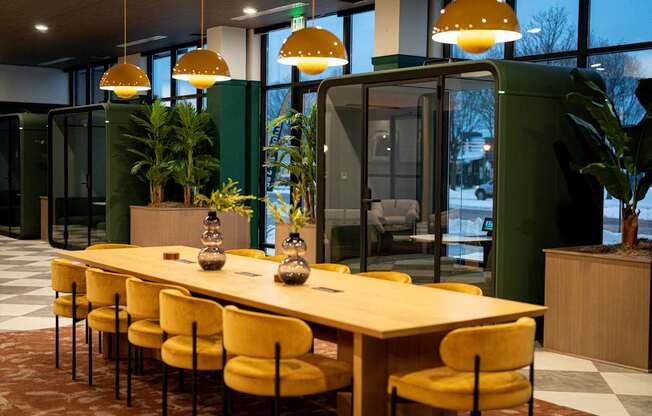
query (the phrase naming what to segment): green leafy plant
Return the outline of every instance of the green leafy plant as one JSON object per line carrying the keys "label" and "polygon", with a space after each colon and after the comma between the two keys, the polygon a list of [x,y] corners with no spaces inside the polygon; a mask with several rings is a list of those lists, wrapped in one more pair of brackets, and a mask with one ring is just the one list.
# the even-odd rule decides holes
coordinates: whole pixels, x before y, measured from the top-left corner
{"label": "green leafy plant", "polygon": [[144,105],[143,108],[130,116],[131,125],[123,135],[141,145],[137,148],[130,148],[126,150],[137,157],[132,167],[131,172],[149,185],[150,195],[150,205],[158,206],[164,199],[164,187],[172,173],[170,163],[173,159],[173,154],[170,149],[170,138],[173,131],[172,120],[172,111],[162,104],[159,99],[151,105]]}
{"label": "green leafy plant", "polygon": [[174,129],[174,139],[171,143],[171,149],[178,157],[169,164],[172,171],[174,180],[184,188],[184,205],[190,207],[193,203],[193,188],[197,188],[206,184],[219,166],[219,160],[210,154],[212,143],[211,135],[214,129],[208,112],[198,112],[190,103],[183,103],[176,106],[177,123]]}
{"label": "green leafy plant", "polygon": [[301,197],[300,193],[297,190],[292,196],[289,204],[284,200],[279,192],[275,192],[277,203],[273,202],[266,198],[264,201],[268,209],[278,224],[284,224],[289,225],[291,233],[299,233],[302,228],[307,224],[311,223],[313,218],[306,209],[301,207],[300,201]]}
{"label": "green leafy plant", "polygon": [[570,73],[577,89],[566,96],[569,102],[583,106],[591,116],[589,120],[571,113],[567,115],[579,136],[583,137],[591,147],[597,160],[580,169],[581,173],[594,176],[606,189],[609,194],[620,201],[622,217],[622,244],[626,246],[635,246],[638,242],[638,204],[646,195],[652,183],[652,88],[652,79],[641,79],[635,92],[638,99],[647,113],[638,125],[631,127],[623,127],[610,99],[603,90],[584,73],[576,69]]}
{"label": "green leafy plant", "polygon": [[303,207],[302,212],[307,218],[307,223],[315,223],[316,169],[316,105],[313,105],[309,113],[304,114],[293,109],[271,121],[268,126],[268,131],[272,131],[278,126],[288,123],[290,128],[290,134],[282,137],[274,144],[264,148],[267,155],[265,167],[276,169],[278,173],[275,185],[285,185],[295,190],[301,196],[292,203],[301,203]]}
{"label": "green leafy plant", "polygon": [[257,199],[257,197],[250,195],[242,195],[242,190],[237,186],[238,182],[230,178],[223,184],[221,188],[212,192],[210,197],[200,194],[196,195],[195,200],[195,205],[202,207],[207,207],[218,212],[233,212],[237,214],[251,219],[253,212],[251,207],[247,205],[248,201]]}

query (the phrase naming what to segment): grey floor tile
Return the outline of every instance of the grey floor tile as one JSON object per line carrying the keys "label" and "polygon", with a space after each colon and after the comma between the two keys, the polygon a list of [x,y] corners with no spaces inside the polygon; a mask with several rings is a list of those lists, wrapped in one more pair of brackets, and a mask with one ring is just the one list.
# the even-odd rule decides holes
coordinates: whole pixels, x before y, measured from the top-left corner
{"label": "grey floor tile", "polygon": [[652,397],[648,396],[619,395],[617,396],[629,414],[631,416],[648,416],[652,414]]}
{"label": "grey floor tile", "polygon": [[[599,372],[608,372],[631,373],[639,373],[635,370],[633,370],[628,368],[615,365],[605,364],[607,363],[596,362],[594,361],[593,363]],[[651,413],[652,415],[652,410]]]}
{"label": "grey floor tile", "polygon": [[47,306],[27,314],[23,315],[25,317],[54,317],[51,306]]}
{"label": "grey floor tile", "polygon": [[0,285],[0,294],[12,294],[17,295],[26,293],[34,290],[38,288],[27,286],[4,286]]}
{"label": "grey floor tile", "polygon": [[15,317],[10,316],[0,316],[0,322],[6,321]]}
{"label": "grey floor tile", "polygon": [[613,393],[610,387],[598,372],[562,371],[540,370],[535,372],[535,389],[543,391],[572,392],[595,393]]}
{"label": "grey floor tile", "polygon": [[54,296],[46,296],[24,295],[17,295],[0,302],[7,304],[13,304],[36,305],[51,305],[54,300]]}

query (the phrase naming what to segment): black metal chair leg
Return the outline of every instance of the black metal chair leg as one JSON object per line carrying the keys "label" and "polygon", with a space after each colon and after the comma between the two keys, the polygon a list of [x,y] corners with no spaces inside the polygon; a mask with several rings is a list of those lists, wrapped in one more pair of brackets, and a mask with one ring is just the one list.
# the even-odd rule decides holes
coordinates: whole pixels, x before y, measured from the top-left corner
{"label": "black metal chair leg", "polygon": [[61,367],[59,365],[59,316],[55,314],[55,367],[57,368]]}
{"label": "black metal chair leg", "polygon": [[191,379],[192,387],[191,385],[192,393],[192,415],[195,416],[197,415],[197,323],[193,321],[192,332],[192,381]]}
{"label": "black metal chair leg", "polygon": [[72,327],[71,325],[72,336],[72,380],[75,381],[76,379],[76,325],[77,321],[76,316],[76,282],[72,282]]}
{"label": "black metal chair leg", "polygon": [[[103,343],[102,340],[102,332],[100,331],[98,331],[98,353],[101,354],[102,354]],[[109,350],[109,355],[111,355],[110,352]]]}
{"label": "black metal chair leg", "polygon": [[528,403],[528,416],[532,416],[533,415],[534,387],[535,382],[534,373],[534,353],[533,351],[532,363],[531,361],[530,367],[529,378],[531,386],[531,394],[530,399]]}
{"label": "black metal chair leg", "polygon": [[223,398],[223,412],[222,412],[224,416],[228,416],[230,414],[229,399],[230,401],[229,394],[229,390],[224,378],[227,353],[224,347],[224,343],[222,339],[222,370],[221,374],[222,378]]}
{"label": "black metal chair leg", "polygon": [[139,360],[139,366],[140,364],[139,372],[141,375],[144,374],[144,348],[142,347],[140,347]]}
{"label": "black metal chair leg", "polygon": [[397,396],[397,391],[396,387],[393,387],[392,390],[391,399],[391,403],[390,407],[391,411],[391,416],[396,416]]}
{"label": "black metal chair leg", "polygon": [[183,393],[185,389],[184,372],[184,370],[183,369],[179,369],[178,376],[178,391]]}
{"label": "black metal chair leg", "polygon": [[85,319],[85,344],[88,344],[89,340],[89,332],[88,321],[89,320]]}
{"label": "black metal chair leg", "polygon": [[481,413],[479,409],[479,390],[480,356],[476,354],[474,365],[474,379],[473,402],[473,409],[471,412],[471,416],[481,416]]}
{"label": "black metal chair leg", "polygon": [[[93,339],[92,328],[89,327],[88,352],[88,382],[89,386],[92,386],[92,374],[93,376],[92,363],[93,356],[92,343]],[[91,314],[90,313],[92,309],[92,305],[89,301],[89,309],[88,313]],[[88,319],[87,317],[87,321],[88,323]]]}
{"label": "black metal chair leg", "polygon": [[275,393],[273,401],[273,416],[280,416],[279,410],[280,394],[280,344],[277,342],[275,345],[275,378],[274,391]]}
{"label": "black metal chair leg", "polygon": [[119,310],[119,294],[115,294],[115,399],[118,400],[120,399],[120,395],[119,391],[120,385],[119,373],[120,359],[120,351],[119,347],[120,339],[120,333]]}
{"label": "black metal chair leg", "polygon": [[[167,401],[168,379],[168,367],[165,362],[161,360],[162,369],[163,373],[162,399],[162,415],[167,416]],[[163,331],[162,339],[164,343],[167,338],[167,334]]]}
{"label": "black metal chair leg", "polygon": [[[131,408],[132,402],[132,346],[128,338],[128,333],[127,333],[128,355],[127,353],[128,358],[127,377],[127,406]],[[131,324],[131,316],[127,313],[127,328],[129,328]]]}

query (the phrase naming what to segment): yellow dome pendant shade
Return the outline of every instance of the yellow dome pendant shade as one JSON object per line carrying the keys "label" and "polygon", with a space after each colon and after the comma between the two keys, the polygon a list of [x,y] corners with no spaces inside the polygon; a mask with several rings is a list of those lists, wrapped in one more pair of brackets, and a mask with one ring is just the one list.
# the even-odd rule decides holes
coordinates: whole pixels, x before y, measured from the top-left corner
{"label": "yellow dome pendant shade", "polygon": [[140,91],[146,91],[151,89],[150,81],[144,71],[139,67],[135,65],[126,63],[121,63],[113,66],[104,73],[100,81],[100,89],[103,90],[113,91],[118,97],[125,99],[133,97]]}
{"label": "yellow dome pendant shade", "polygon": [[280,50],[278,62],[282,64],[297,66],[300,71],[312,75],[317,75],[332,66],[342,66],[348,64],[348,58],[346,50],[343,44],[338,37],[331,32],[319,27],[307,27],[294,32],[285,40]]}
{"label": "yellow dome pendant shade", "polygon": [[520,26],[517,18],[512,8],[503,0],[455,0],[442,10],[433,29],[432,39],[440,43],[455,44],[467,52],[475,54],[485,52],[497,43],[509,42],[521,39]]}
{"label": "yellow dome pendant shade", "polygon": [[176,64],[173,70],[172,78],[190,82],[196,89],[204,89],[210,87],[219,81],[225,81],[231,79],[229,68],[226,62],[220,54],[211,50],[203,49],[198,49],[185,53],[182,57]]}

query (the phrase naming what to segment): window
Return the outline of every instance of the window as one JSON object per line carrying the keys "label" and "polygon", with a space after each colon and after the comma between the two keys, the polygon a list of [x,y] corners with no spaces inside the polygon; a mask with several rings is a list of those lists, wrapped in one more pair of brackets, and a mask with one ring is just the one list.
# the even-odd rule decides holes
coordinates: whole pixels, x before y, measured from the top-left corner
{"label": "window", "polygon": [[351,68],[351,73],[355,73],[370,72],[374,70],[372,63],[372,59],[374,47],[375,21],[375,14],[372,10],[368,12],[358,13],[351,16],[351,52],[350,56]]}
{"label": "window", "polygon": [[84,105],[88,104],[86,97],[86,93],[87,89],[86,81],[87,73],[86,69],[80,69],[73,72],[73,85],[74,91],[73,98],[73,105],[76,106]]}
{"label": "window", "polygon": [[[344,18],[334,15],[324,17],[315,19],[314,23],[310,20],[307,24],[310,26],[316,26],[321,27],[335,34],[340,40],[344,40],[343,19]],[[300,73],[300,81],[307,81],[324,79],[329,77],[341,75],[343,74],[343,66],[337,66],[335,67],[330,67],[320,74],[315,75],[311,75]]]}
{"label": "window", "polygon": [[[197,89],[195,88],[187,81],[175,80],[176,84],[176,96],[197,95]],[[186,53],[197,49],[197,47],[194,46],[190,47],[177,49],[177,54],[176,59],[177,63],[182,57]]]}
{"label": "window", "polygon": [[548,54],[556,52],[573,50],[577,49],[578,33],[578,16],[579,0],[573,0],[522,0],[517,2],[516,11],[521,27],[523,38],[515,43],[515,55],[520,56]]}
{"label": "window", "polygon": [[153,98],[169,98],[171,95],[171,56],[169,51],[164,53],[154,54],[152,57],[152,68],[151,72],[152,92]]}
{"label": "window", "polygon": [[89,66],[72,71],[68,74],[72,79],[71,104],[77,106],[106,102],[108,95],[106,91],[100,89],[99,84],[104,72],[108,69],[109,65],[98,65],[96,66]]}
{"label": "window", "polygon": [[451,52],[453,57],[456,58],[476,60],[487,59],[503,59],[505,54],[503,44],[497,44],[486,52],[479,54],[471,54],[463,50],[455,45],[451,45]]}
{"label": "window", "polygon": [[106,95],[105,91],[100,89],[100,81],[105,71],[105,66],[98,66],[91,69],[91,80],[92,92],[91,99],[92,103],[100,103],[106,101]]}
{"label": "window", "polygon": [[609,0],[590,0],[590,47],[600,47],[652,41],[652,6],[649,0],[620,0],[616,2]]}
{"label": "window", "polygon": [[[342,40],[352,39],[346,44],[350,65],[342,67],[333,67],[316,76],[310,76],[301,73],[294,67],[277,63],[280,48],[284,41],[291,33],[289,28],[278,29],[266,33],[262,39],[263,56],[261,72],[264,76],[262,91],[264,115],[262,120],[265,124],[261,130],[261,145],[264,147],[276,142],[281,137],[289,133],[288,126],[279,127],[270,132],[266,129],[269,122],[280,115],[284,114],[291,108],[301,111],[308,111],[316,99],[316,90],[321,80],[327,77],[341,75],[345,73],[365,72],[373,70],[372,60],[375,16],[373,10],[363,10],[351,15],[343,16],[331,15],[316,19],[315,24],[332,32]],[[278,199],[277,193],[288,203],[290,198],[290,187],[274,185],[277,178],[289,178],[288,172],[279,172],[263,167],[261,184],[259,192],[273,202]],[[260,225],[260,246],[272,254],[275,243],[275,220],[264,207]],[[313,22],[307,22],[310,27]]]}

